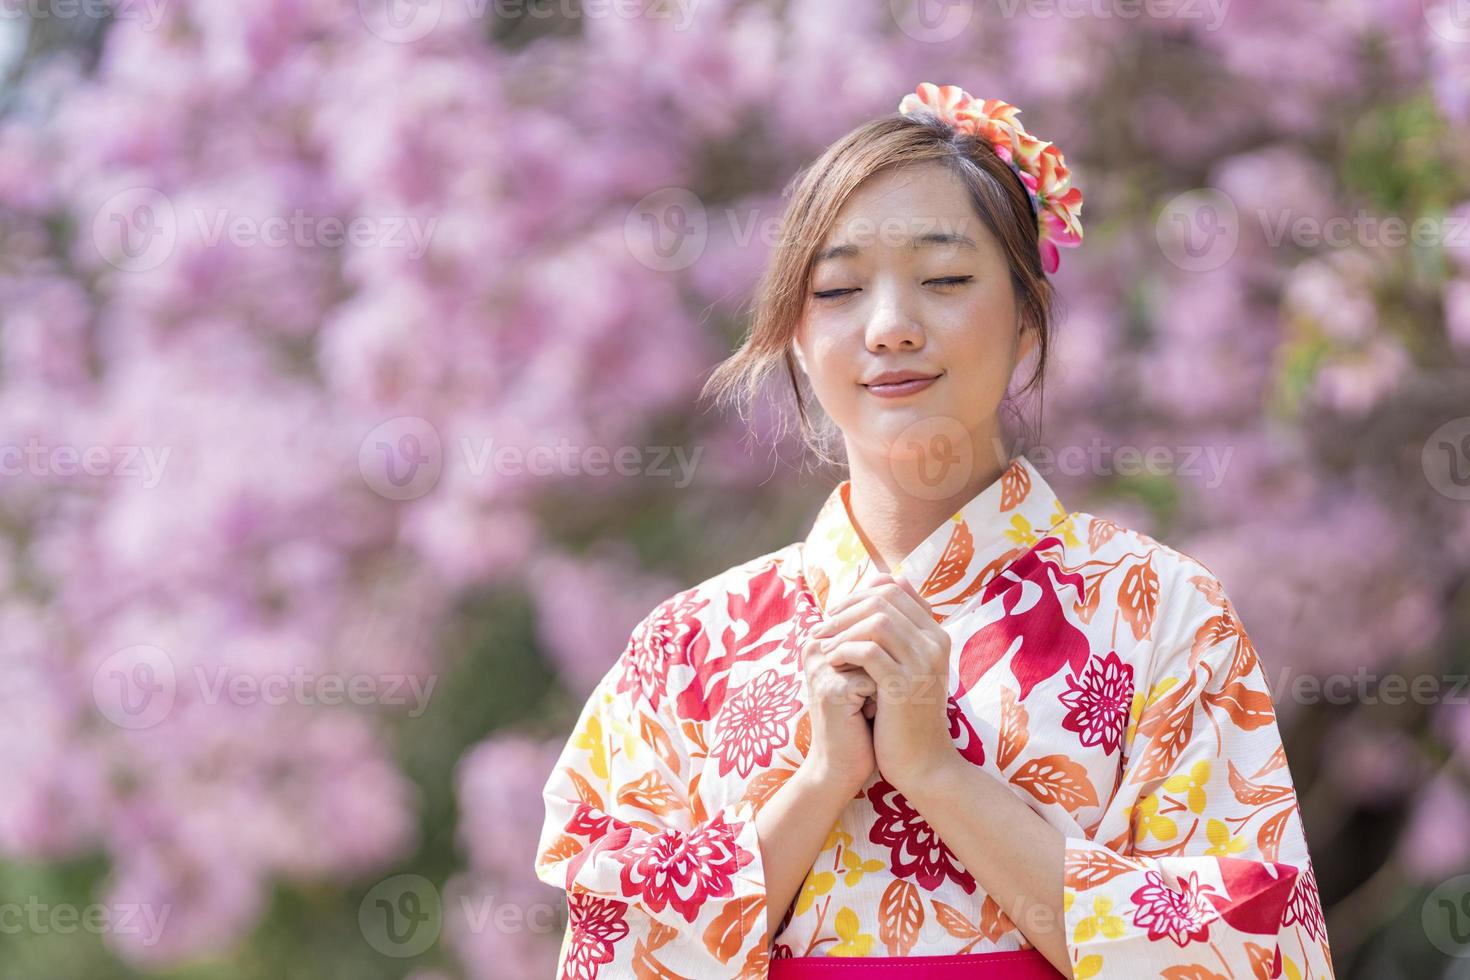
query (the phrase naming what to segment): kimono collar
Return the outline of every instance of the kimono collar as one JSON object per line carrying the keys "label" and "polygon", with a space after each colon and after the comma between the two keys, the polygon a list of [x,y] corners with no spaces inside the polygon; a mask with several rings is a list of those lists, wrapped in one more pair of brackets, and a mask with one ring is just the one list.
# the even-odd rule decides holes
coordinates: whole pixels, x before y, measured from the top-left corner
{"label": "kimono collar", "polygon": [[[1030,461],[1023,456],[1015,456],[1001,475],[946,520],[899,562],[892,573],[909,581],[932,606],[939,621],[980,591],[992,577],[1050,533],[1060,534],[1067,543],[1076,545],[1069,512]],[[844,480],[830,492],[802,546],[802,570],[807,583],[822,610],[851,593],[875,567],[855,528],[850,505],[851,480]]]}

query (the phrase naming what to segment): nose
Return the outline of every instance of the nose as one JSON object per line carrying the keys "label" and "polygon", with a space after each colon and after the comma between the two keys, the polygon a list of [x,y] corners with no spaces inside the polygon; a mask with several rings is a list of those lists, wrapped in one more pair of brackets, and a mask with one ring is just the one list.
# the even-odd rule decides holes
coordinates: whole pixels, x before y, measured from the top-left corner
{"label": "nose", "polygon": [[867,322],[865,333],[866,348],[871,352],[900,349],[907,350],[922,349],[924,342],[923,329],[908,309],[897,288],[880,289],[876,288],[875,302]]}

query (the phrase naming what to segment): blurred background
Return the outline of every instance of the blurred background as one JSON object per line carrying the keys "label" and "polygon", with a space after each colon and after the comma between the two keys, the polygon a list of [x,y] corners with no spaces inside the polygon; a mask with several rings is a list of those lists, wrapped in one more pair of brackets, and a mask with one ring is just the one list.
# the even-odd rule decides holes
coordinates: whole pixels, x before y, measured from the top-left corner
{"label": "blurred background", "polygon": [[833,139],[929,80],[1018,104],[1029,130],[1061,147],[1085,196],[1085,240],[1054,277],[1064,305],[1050,381],[1027,451],[1068,505],[1128,523],[1202,560],[1226,583],[1265,662],[1303,807],[1340,977],[1470,977],[1470,4],[1463,0],[602,0],[0,0],[0,978],[550,978],[566,918],[562,894],[532,877],[542,784],[583,700],[654,603],[736,563],[801,538],[839,472],[804,466],[799,444],[770,436],[781,391],[749,423],[698,406],[702,379],[737,344],[791,176]]}

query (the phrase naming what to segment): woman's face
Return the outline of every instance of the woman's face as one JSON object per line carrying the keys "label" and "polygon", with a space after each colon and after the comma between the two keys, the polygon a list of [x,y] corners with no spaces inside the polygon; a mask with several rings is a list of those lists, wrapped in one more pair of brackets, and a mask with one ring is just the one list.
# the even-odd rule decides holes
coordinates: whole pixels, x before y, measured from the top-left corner
{"label": "woman's face", "polygon": [[[997,411],[1017,362],[1032,349],[1034,331],[1020,334],[1009,268],[1000,245],[977,216],[963,186],[942,164],[928,163],[877,174],[856,190],[842,208],[814,264],[795,342],[818,400],[843,433],[850,462],[858,456],[892,459],[924,453],[935,436],[971,439],[970,452],[985,451],[979,442],[994,439]],[[913,390],[870,385],[881,373],[907,371],[935,379]]]}

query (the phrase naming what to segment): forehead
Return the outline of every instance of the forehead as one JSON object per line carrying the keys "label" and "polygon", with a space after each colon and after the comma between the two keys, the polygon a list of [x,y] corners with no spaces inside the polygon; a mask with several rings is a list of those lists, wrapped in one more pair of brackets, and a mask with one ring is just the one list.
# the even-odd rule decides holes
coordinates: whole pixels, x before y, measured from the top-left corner
{"label": "forehead", "polygon": [[866,180],[845,200],[817,254],[818,263],[829,258],[848,258],[875,248],[911,248],[922,245],[967,249],[966,241],[984,251],[989,233],[977,215],[967,190],[958,178],[942,164],[928,163],[883,171]]}

